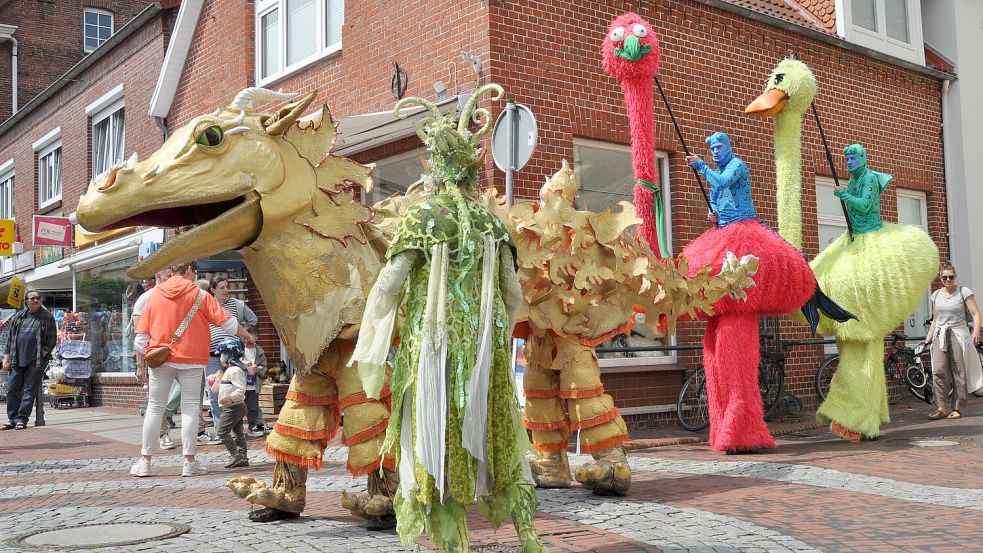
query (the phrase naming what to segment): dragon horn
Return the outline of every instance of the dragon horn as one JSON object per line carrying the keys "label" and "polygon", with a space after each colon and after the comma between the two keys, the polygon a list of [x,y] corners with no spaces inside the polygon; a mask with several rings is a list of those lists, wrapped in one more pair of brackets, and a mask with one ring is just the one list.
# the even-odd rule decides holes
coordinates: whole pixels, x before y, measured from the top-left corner
{"label": "dragon horn", "polygon": [[489,111],[483,108],[475,109],[478,101],[482,95],[488,92],[493,92],[492,100],[500,100],[504,94],[504,90],[502,86],[493,83],[481,86],[474,92],[463,108],[459,121],[458,128],[458,132],[464,135],[468,127],[471,122],[482,125],[472,136],[471,141],[472,145],[476,142],[491,129],[491,119]]}
{"label": "dragon horn", "polygon": [[242,111],[251,110],[257,102],[261,103],[275,101],[291,99],[298,95],[295,93],[284,93],[281,91],[275,91],[259,87],[249,87],[239,92],[230,106]]}

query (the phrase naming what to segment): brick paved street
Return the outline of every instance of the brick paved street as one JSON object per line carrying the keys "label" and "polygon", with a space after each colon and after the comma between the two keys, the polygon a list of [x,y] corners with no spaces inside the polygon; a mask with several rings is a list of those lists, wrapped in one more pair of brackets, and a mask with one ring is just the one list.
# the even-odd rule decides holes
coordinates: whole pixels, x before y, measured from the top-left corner
{"label": "brick paved street", "polygon": [[[833,439],[823,430],[800,431],[782,437],[775,453],[736,457],[711,452],[701,443],[634,451],[630,458],[635,476],[630,497],[598,498],[576,486],[568,490],[540,490],[537,525],[552,551],[628,552],[633,551],[697,552],[790,551],[981,551],[979,532],[983,519],[983,402],[974,398],[961,421],[927,421],[924,406],[914,403],[893,413],[895,421],[877,441],[854,445]],[[98,551],[290,551],[403,551],[395,532],[369,532],[339,504],[341,491],[363,491],[364,479],[351,479],[343,469],[344,450],[333,443],[323,470],[312,474],[307,513],[299,520],[268,525],[249,523],[245,515],[251,506],[235,498],[223,485],[233,475],[248,474],[268,479],[273,465],[262,450],[262,439],[250,439],[252,467],[233,470],[221,468],[227,455],[221,445],[200,448],[199,457],[213,469],[207,477],[180,478],[180,457],[173,450],[154,458],[154,475],[140,480],[127,473],[138,449],[140,417],[133,411],[92,408],[48,411],[46,427],[0,434],[0,552],[26,550],[10,541],[30,532],[86,524],[129,522],[169,522],[189,525],[190,531],[176,537]],[[473,515],[473,547],[480,552],[517,551],[517,540],[510,526],[496,532]],[[682,432],[667,428],[662,433],[670,440]],[[926,442],[943,440],[948,446],[924,447]],[[578,465],[587,458],[575,455],[571,464]],[[420,551],[430,550],[426,541],[420,541]]]}

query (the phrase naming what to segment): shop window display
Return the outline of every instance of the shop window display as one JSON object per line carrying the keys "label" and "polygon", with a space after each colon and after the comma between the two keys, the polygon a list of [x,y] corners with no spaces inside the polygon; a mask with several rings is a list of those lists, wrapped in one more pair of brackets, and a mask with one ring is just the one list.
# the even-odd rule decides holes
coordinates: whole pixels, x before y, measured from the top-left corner
{"label": "shop window display", "polygon": [[131,282],[125,274],[125,270],[137,262],[134,257],[81,271],[76,274],[76,293],[77,311],[82,314],[87,322],[87,337],[91,344],[92,352],[91,359],[93,372],[135,372],[136,368],[132,350],[132,336],[127,335],[127,325],[132,310],[133,300],[129,298],[127,292]]}

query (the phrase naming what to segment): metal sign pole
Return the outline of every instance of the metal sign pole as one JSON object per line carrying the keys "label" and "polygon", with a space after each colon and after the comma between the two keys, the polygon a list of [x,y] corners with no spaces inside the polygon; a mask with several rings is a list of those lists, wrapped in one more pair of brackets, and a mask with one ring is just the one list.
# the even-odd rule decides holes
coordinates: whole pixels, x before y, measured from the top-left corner
{"label": "metal sign pole", "polygon": [[506,176],[505,193],[507,205],[513,205],[513,174],[515,170],[516,146],[515,111],[515,105],[512,100],[508,100],[505,107],[506,113],[506,117],[505,124],[507,128],[507,167],[505,172]]}

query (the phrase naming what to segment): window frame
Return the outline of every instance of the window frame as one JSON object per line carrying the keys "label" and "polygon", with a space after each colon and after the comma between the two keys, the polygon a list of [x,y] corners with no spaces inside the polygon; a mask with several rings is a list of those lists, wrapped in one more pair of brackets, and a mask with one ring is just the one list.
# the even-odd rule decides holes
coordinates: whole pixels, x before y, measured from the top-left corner
{"label": "window frame", "polygon": [[[83,7],[83,50],[88,53],[91,53],[100,47],[112,37],[115,33],[115,16],[113,12],[102,9],[90,7]],[[85,17],[86,13],[94,13],[98,15],[107,15],[110,19],[110,35],[106,39],[101,41],[95,48],[89,48],[86,44],[87,36],[85,30],[86,26]],[[97,29],[102,27],[97,25]],[[95,40],[100,40],[97,36]]]}
{"label": "window frame", "polygon": [[[327,31],[325,22],[328,3],[341,1],[343,17],[341,27],[341,35],[344,31],[345,11],[344,0],[315,0],[317,14],[316,19],[316,49],[314,53],[287,66],[286,5],[289,0],[256,0],[254,12],[254,67],[256,86],[263,86],[283,78],[309,65],[338,54],[342,51],[343,42],[341,38],[334,44],[326,45]],[[262,17],[274,11],[278,11],[277,32],[278,56],[277,62],[278,70],[264,77],[262,64],[264,56],[264,49],[262,27]]]}
{"label": "window frame", "polygon": [[[847,225],[846,218],[842,210],[837,211],[831,214],[824,214],[820,212],[818,196],[820,192],[820,186],[828,187],[831,189],[835,187],[836,182],[831,176],[817,175],[815,176],[814,192],[816,193],[817,237],[818,238],[819,231],[818,227],[823,226],[840,228],[843,231],[847,230]],[[824,354],[829,355],[839,352],[835,344],[824,344]],[[820,252],[824,250],[827,245],[820,242],[819,247]],[[841,185],[847,184],[841,181]]]}
{"label": "window frame", "polygon": [[837,34],[849,42],[875,50],[920,65],[925,65],[921,10],[921,0],[906,0],[908,30],[910,43],[905,42],[889,37],[887,33],[885,0],[871,0],[875,6],[878,31],[872,31],[854,24],[852,16],[852,8],[854,0],[836,0],[837,26]]}
{"label": "window frame", "polygon": [[37,210],[42,210],[59,203],[62,198],[63,188],[63,151],[58,154],[58,182],[59,188],[58,193],[45,200],[42,195],[42,172],[41,163],[44,158],[62,148],[61,129],[57,127],[31,145],[35,155],[35,182]]}
{"label": "window frame", "polygon": [[[387,196],[376,197],[376,193],[378,192],[381,185],[378,173],[380,165],[395,163],[410,160],[420,160],[420,152],[418,148],[400,153],[391,155],[377,159],[368,164],[371,168],[370,174],[373,180],[373,190],[367,193],[364,189],[360,189],[360,200],[367,205],[372,205],[389,197]],[[421,169],[420,178],[424,173],[421,160]],[[401,193],[405,195],[406,191],[401,191]]]}
{"label": "window frame", "polygon": [[[896,188],[898,204],[900,206],[901,199],[905,198],[914,199],[918,201],[920,209],[920,216],[921,224],[917,224],[900,220],[900,208],[897,213],[899,223],[916,226],[920,228],[927,233],[929,232],[928,223],[928,213],[927,209],[928,199],[928,194],[922,191],[899,188]],[[922,321],[915,320],[913,325],[914,331],[909,330],[907,334],[914,337],[923,335],[927,329],[920,324]],[[928,316],[931,316],[931,309],[930,298],[932,289],[931,284],[926,288],[919,306],[922,305],[923,300],[928,307]],[[916,306],[916,311],[909,315],[905,320],[906,321],[917,312],[918,306]]]}
{"label": "window frame", "polygon": [[[638,372],[651,371],[655,367],[667,365],[676,365],[678,361],[678,351],[670,350],[664,355],[657,356],[649,355],[637,357],[605,358],[597,360],[602,372],[607,373]],[[666,227],[667,249],[674,256],[672,233],[670,160],[668,152],[656,150],[659,181],[663,197],[664,213]],[[625,153],[631,160],[631,147],[627,145],[586,138],[574,137],[573,141],[574,161],[573,165],[578,184],[581,185],[580,172],[581,165],[576,155],[578,146],[600,149]],[[667,341],[670,346],[677,345],[677,335],[670,334]]]}
{"label": "window frame", "polygon": [[[16,220],[16,173],[13,158],[0,165],[0,219],[11,219]],[[4,204],[9,205],[10,212],[8,217],[4,210]],[[9,188],[5,185],[10,182]]]}
{"label": "window frame", "polygon": [[112,125],[111,118],[116,115],[122,112],[122,134],[120,152],[120,158],[114,163],[122,163],[126,158],[126,134],[125,99],[120,97],[99,111],[90,116],[90,143],[89,147],[90,157],[90,172],[91,178],[96,179],[102,176],[112,167],[112,163],[107,167],[97,173],[96,168],[97,159],[95,150],[96,144],[96,127],[104,122],[108,125]]}

